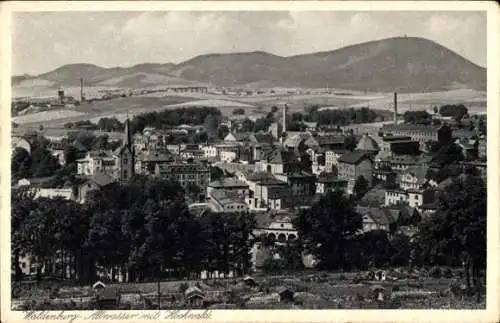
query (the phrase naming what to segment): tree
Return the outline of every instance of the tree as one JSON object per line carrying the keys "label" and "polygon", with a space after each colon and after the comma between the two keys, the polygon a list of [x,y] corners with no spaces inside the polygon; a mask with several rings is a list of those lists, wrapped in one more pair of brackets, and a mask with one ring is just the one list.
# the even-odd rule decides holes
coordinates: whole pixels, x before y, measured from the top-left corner
{"label": "tree", "polygon": [[243,115],[245,114],[245,110],[241,108],[240,108],[233,110],[232,114],[235,115]]}
{"label": "tree", "polygon": [[217,136],[218,134],[218,127],[219,123],[217,119],[217,118],[212,115],[208,115],[205,119],[204,124],[206,130],[209,137],[209,138],[213,138]]}
{"label": "tree", "polygon": [[362,221],[361,217],[354,209],[352,201],[347,198],[339,191],[330,192],[324,196],[308,210],[303,210],[298,217],[293,220],[293,225],[297,228],[299,237],[301,244],[305,251],[314,255],[319,261],[318,267],[329,269],[346,268],[351,265],[345,261],[349,251],[355,243],[354,238],[362,227]]}
{"label": "tree", "polygon": [[369,184],[368,182],[363,176],[359,176],[356,180],[356,181],[353,188],[353,193],[354,197],[356,200],[360,200],[369,190]]}
{"label": "tree", "polygon": [[11,162],[11,170],[12,178],[17,179],[23,178],[27,178],[31,177],[30,167],[32,162],[30,154],[26,150],[22,148],[18,147],[14,151],[12,155]]}
{"label": "tree", "polygon": [[410,258],[411,248],[410,241],[409,237],[403,234],[397,234],[391,238],[390,242],[391,246],[390,257],[390,264],[393,266],[407,266],[409,262]]}
{"label": "tree", "polygon": [[457,121],[461,120],[464,116],[468,114],[468,109],[462,104],[458,105],[444,105],[439,108],[439,111],[440,115],[447,117],[452,117]]}
{"label": "tree", "polygon": [[430,124],[432,118],[430,114],[425,111],[407,111],[404,113],[404,117],[405,123],[422,124]]}
{"label": "tree", "polygon": [[351,133],[345,137],[345,148],[350,151],[353,151],[356,147],[358,142],[355,136]]}
{"label": "tree", "polygon": [[430,264],[443,265],[460,265],[464,260],[467,287],[479,290],[481,283],[481,277],[486,265],[486,187],[485,183],[480,177],[466,176],[455,180],[438,198],[438,207],[436,211],[437,216],[425,219],[420,225],[416,243],[420,246],[420,260]]}
{"label": "tree", "polygon": [[224,171],[220,168],[216,166],[212,166],[210,169],[210,177],[212,181],[215,181],[220,179],[224,177]]}
{"label": "tree", "polygon": [[272,112],[273,114],[277,112],[278,110],[279,109],[275,106],[272,106],[271,110],[271,114]]}
{"label": "tree", "polygon": [[226,125],[220,125],[218,131],[218,138],[222,140],[229,134],[230,130]]}

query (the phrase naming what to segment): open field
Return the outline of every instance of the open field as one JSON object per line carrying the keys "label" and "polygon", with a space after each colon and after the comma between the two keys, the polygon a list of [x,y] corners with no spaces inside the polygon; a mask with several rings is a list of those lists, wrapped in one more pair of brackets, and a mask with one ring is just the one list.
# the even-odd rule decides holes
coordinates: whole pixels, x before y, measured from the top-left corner
{"label": "open field", "polygon": [[[110,117],[114,116],[121,120],[125,119],[127,114],[131,117],[143,113],[190,106],[206,106],[219,108],[223,115],[230,116],[235,109],[242,108],[246,110],[246,116],[258,108],[269,109],[273,106],[288,104],[290,112],[303,111],[305,106],[311,105],[330,106],[341,108],[348,107],[369,107],[373,109],[389,110],[393,108],[393,93],[380,94],[374,93],[350,95],[326,94],[295,94],[273,95],[237,96],[192,93],[177,95],[167,95],[163,93],[156,93],[159,95],[148,95],[118,98],[110,100],[88,103],[69,109],[62,109],[13,118],[15,122],[22,124],[52,126],[59,126],[65,123],[86,120],[98,121],[101,117]],[[486,113],[486,93],[472,90],[452,90],[454,91],[410,94],[398,94],[398,112],[403,113],[409,110],[422,110],[446,104],[464,103],[472,113]]]}

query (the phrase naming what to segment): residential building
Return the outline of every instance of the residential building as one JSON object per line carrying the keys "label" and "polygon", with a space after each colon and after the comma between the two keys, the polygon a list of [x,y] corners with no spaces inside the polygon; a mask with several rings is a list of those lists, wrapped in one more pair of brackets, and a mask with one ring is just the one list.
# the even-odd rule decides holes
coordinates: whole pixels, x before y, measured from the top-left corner
{"label": "residential building", "polygon": [[422,155],[418,156],[404,155],[398,155],[390,157],[388,156],[382,158],[376,157],[375,162],[376,162],[375,167],[377,169],[390,169],[395,172],[400,173],[410,167],[415,166],[428,166],[432,160],[431,156]]}
{"label": "residential building", "polygon": [[347,188],[347,184],[348,184],[346,180],[339,179],[335,174],[331,173],[321,173],[318,177],[316,184],[316,194],[320,194],[322,195],[335,190],[341,190],[345,192]]}
{"label": "residential building", "polygon": [[372,181],[372,176],[373,162],[371,157],[366,152],[358,151],[345,153],[341,156],[338,161],[338,175],[339,179],[343,179],[348,181],[348,188],[347,190],[348,194],[352,194],[355,182],[358,178],[362,176],[368,181],[370,186]]}
{"label": "residential building", "polygon": [[424,165],[425,166],[412,166],[403,171],[400,178],[399,185],[401,189],[406,190],[415,189],[417,190],[422,188],[427,181],[427,174],[429,170],[429,167]]}
{"label": "residential building", "polygon": [[210,196],[211,192],[214,191],[221,190],[245,197],[249,195],[249,185],[246,183],[234,177],[225,177],[218,180],[209,183],[207,187],[207,195]]}
{"label": "residential building", "polygon": [[116,160],[114,156],[110,152],[106,151],[89,151],[84,158],[76,160],[77,164],[77,174],[79,175],[92,176],[98,173],[114,174],[116,169]]}
{"label": "residential building", "polygon": [[81,184],[77,188],[77,200],[81,203],[85,203],[87,199],[88,193],[92,191],[99,190],[111,184],[116,182],[116,178],[110,175],[102,173],[95,173],[89,177]]}
{"label": "residential building", "polygon": [[229,192],[222,190],[212,190],[210,194],[210,198],[208,203],[210,208],[214,212],[221,213],[246,212],[248,211],[248,207],[246,203],[245,198],[237,194],[233,194]]}
{"label": "residential building", "polygon": [[372,157],[374,157],[380,150],[378,143],[369,135],[368,134],[364,134],[360,139],[357,145],[355,150],[360,152],[364,152]]}
{"label": "residential building", "polygon": [[66,158],[64,150],[64,145],[60,142],[50,142],[47,147],[47,149],[51,152],[52,156],[56,158],[61,166],[64,166],[66,163]]}
{"label": "residential building", "polygon": [[138,155],[135,161],[135,171],[137,174],[152,175],[154,174],[155,170],[157,164],[166,164],[170,163],[174,161],[173,155],[169,153],[151,152],[147,151],[142,153]]}
{"label": "residential building", "polygon": [[205,190],[210,182],[210,168],[208,164],[195,162],[191,163],[183,163],[175,162],[177,163],[163,164],[156,164],[155,175],[171,181],[176,181],[184,188],[194,185],[199,187]]}
{"label": "residential building", "polygon": [[220,154],[220,158],[221,162],[226,163],[231,163],[237,161],[238,157],[237,153],[232,151],[221,151]]}
{"label": "residential building", "polygon": [[395,205],[400,204],[406,204],[412,207],[420,207],[421,205],[430,203],[434,201],[435,197],[435,191],[432,189],[410,189],[406,190],[398,189],[387,189],[385,195],[385,206]]}
{"label": "residential building", "polygon": [[391,232],[395,224],[397,219],[394,218],[393,212],[387,208],[369,207],[357,207],[356,210],[362,217],[362,231],[363,233],[375,230],[382,230],[387,232]]}
{"label": "residential building", "polygon": [[325,171],[328,172],[332,172],[338,165],[338,161],[341,156],[346,153],[350,151],[347,150],[329,150],[325,152]]}

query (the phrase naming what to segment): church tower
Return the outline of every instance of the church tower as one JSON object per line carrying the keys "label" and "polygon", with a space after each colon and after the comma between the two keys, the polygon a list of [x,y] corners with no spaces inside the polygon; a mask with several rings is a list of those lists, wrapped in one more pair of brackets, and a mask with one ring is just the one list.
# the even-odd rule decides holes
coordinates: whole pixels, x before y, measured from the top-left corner
{"label": "church tower", "polygon": [[132,178],[134,174],[135,162],[135,153],[131,137],[129,119],[125,120],[125,128],[123,142],[121,146],[118,151],[117,158],[118,156],[118,177],[120,181],[128,181]]}

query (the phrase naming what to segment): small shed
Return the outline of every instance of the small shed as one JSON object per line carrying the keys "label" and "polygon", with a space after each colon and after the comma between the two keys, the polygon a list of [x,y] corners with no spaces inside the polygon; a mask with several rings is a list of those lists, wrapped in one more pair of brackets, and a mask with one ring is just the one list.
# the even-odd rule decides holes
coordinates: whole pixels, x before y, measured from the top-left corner
{"label": "small shed", "polygon": [[277,292],[279,296],[280,302],[293,302],[294,300],[294,291],[293,291],[287,287],[286,287],[282,286],[284,287],[279,287],[277,290]]}
{"label": "small shed", "polygon": [[96,296],[97,304],[99,309],[107,310],[116,309],[119,305],[120,298],[119,293],[115,288],[105,288],[100,291],[100,293]]}
{"label": "small shed", "polygon": [[105,288],[106,288],[106,286],[103,282],[99,281],[98,281],[92,285],[92,289],[97,290],[95,291],[101,290]]}
{"label": "small shed", "polygon": [[203,301],[205,300],[205,295],[201,290],[201,289],[195,286],[194,286],[187,288],[184,293],[185,297],[185,303],[188,305],[198,307],[203,305]]}

